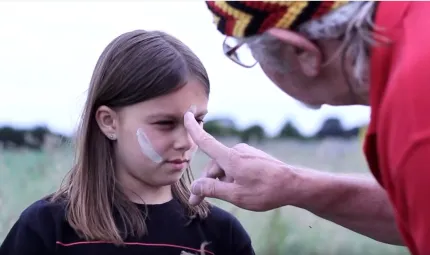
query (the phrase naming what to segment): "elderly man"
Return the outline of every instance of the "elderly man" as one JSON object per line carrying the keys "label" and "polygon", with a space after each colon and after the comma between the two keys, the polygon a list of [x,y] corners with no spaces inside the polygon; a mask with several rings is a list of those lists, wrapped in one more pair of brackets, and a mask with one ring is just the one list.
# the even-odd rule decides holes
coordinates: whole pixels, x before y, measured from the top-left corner
{"label": "elderly man", "polygon": [[205,170],[205,176],[193,182],[191,202],[196,204],[205,196],[225,200],[248,210],[263,211],[288,205],[297,206],[347,228],[380,241],[393,244],[406,244],[413,255],[430,255],[430,205],[427,200],[430,196],[430,70],[430,33],[424,31],[430,26],[430,2],[291,2],[220,1],[206,3],[213,15],[217,30],[228,37],[223,46],[226,56],[245,68],[255,65],[240,53],[240,49],[250,48],[253,56],[269,79],[287,94],[306,104],[318,108],[321,104],[336,105],[369,105],[371,109],[371,121],[365,139],[364,152],[375,179],[367,179],[345,174],[334,174],[290,166],[252,147],[242,144],[228,148],[203,131],[194,120],[191,113],[185,113],[185,124],[194,140],[212,160]]}

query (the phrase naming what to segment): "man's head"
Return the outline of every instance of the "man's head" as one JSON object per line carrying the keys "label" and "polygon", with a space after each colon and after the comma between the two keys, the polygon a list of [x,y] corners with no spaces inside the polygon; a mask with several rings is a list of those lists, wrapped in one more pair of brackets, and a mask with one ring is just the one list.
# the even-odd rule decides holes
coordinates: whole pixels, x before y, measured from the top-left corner
{"label": "man's head", "polygon": [[250,2],[218,2],[207,2],[208,7],[214,14],[218,30],[227,36],[236,38],[239,47],[224,45],[225,54],[240,65],[242,57],[238,53],[241,47],[249,47],[253,57],[260,65],[267,76],[280,88],[285,92],[296,99],[308,105],[318,107],[323,104],[336,105],[367,104],[368,100],[369,52],[369,47],[374,41],[371,34],[374,29],[372,20],[376,6],[376,2]]}

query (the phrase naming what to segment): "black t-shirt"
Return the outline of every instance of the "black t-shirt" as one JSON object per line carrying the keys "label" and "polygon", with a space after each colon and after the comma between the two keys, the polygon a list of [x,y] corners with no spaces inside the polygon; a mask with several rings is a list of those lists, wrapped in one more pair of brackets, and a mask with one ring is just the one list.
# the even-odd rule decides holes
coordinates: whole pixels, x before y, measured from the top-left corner
{"label": "black t-shirt", "polygon": [[65,219],[65,206],[60,203],[51,203],[43,199],[37,201],[24,210],[0,246],[0,255],[51,255],[55,254],[68,255],[92,255],[96,254],[111,255],[140,255],[145,254],[180,255],[184,251],[190,254],[200,254],[200,247],[203,242],[209,242],[205,249],[207,255],[248,255],[255,254],[251,245],[250,237],[236,218],[229,213],[217,207],[212,205],[209,216],[205,219],[196,219],[190,222],[189,218],[185,216],[185,211],[182,205],[175,199],[163,204],[155,205],[147,205],[148,210],[147,227],[148,232],[143,238],[127,238],[125,246],[117,246],[110,243],[84,240],[78,237],[76,233]]}

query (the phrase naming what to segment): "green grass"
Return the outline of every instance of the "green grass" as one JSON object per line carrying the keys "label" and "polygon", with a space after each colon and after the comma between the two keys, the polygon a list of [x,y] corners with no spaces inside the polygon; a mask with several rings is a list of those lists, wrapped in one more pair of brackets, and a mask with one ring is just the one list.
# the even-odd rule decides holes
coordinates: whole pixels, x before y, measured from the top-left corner
{"label": "green grass", "polygon": [[[221,201],[210,200],[214,203],[236,215],[251,236],[257,254],[273,255],[278,254],[297,254],[304,255],[331,254],[336,255],[409,254],[405,248],[381,243],[348,230],[316,216],[306,211],[292,207],[287,207],[262,213],[246,211]],[[60,183],[65,173],[69,169],[73,153],[69,150],[54,152],[0,152],[0,244],[3,239],[23,209],[31,203],[46,194],[55,190]],[[361,151],[361,145],[357,141],[343,142],[302,143],[289,141],[272,141],[255,146],[282,160],[291,164],[297,164],[326,171],[343,172],[351,172],[369,174],[366,164]],[[207,156],[199,152],[193,162],[192,167],[195,177],[199,176],[200,171],[208,160]],[[229,140],[222,140],[226,145],[232,145],[237,141]]]}

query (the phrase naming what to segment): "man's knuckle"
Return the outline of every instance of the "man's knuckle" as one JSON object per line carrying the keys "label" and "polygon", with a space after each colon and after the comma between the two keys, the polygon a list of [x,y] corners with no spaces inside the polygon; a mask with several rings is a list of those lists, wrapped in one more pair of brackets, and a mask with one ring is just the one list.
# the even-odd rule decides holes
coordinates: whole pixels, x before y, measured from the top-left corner
{"label": "man's knuckle", "polygon": [[215,196],[216,194],[216,187],[215,182],[210,182],[208,186],[207,187],[207,192],[209,196]]}
{"label": "man's knuckle", "polygon": [[230,194],[231,199],[234,203],[238,205],[242,205],[243,203],[243,196],[240,192],[236,191],[232,191]]}
{"label": "man's knuckle", "polygon": [[240,143],[238,144],[237,144],[233,147],[237,150],[241,150],[246,148],[249,146],[245,143]]}
{"label": "man's knuckle", "polygon": [[228,160],[230,169],[231,168],[235,168],[239,164],[240,158],[240,154],[237,150],[233,149],[231,149],[228,154]]}

